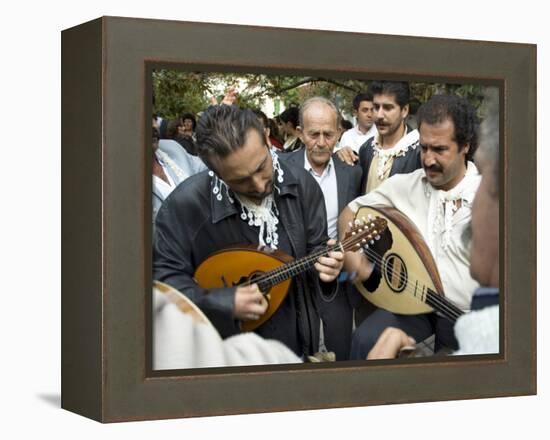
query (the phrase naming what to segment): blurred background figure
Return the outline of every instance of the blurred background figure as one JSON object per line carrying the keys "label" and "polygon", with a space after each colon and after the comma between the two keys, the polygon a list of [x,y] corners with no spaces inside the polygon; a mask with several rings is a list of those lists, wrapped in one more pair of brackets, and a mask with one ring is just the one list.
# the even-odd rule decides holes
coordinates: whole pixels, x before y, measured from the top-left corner
{"label": "blurred background figure", "polygon": [[183,149],[179,143],[174,140],[168,139],[160,139],[159,131],[153,123],[152,132],[152,194],[152,218],[153,226],[157,214],[163,202],[173,190],[178,185],[190,176],[206,169],[205,165],[198,157],[190,155]]}
{"label": "blurred background figure", "polygon": [[297,129],[299,124],[299,107],[289,107],[279,115],[279,117],[281,122],[280,127],[285,135],[285,142],[283,146],[283,152],[291,152],[296,151],[303,147],[303,143],[300,139],[299,134]]}
{"label": "blurred background figure", "polygon": [[189,137],[196,141],[195,135],[196,121],[195,117],[192,113],[186,112],[181,114],[180,119],[180,123],[178,127],[178,131],[181,137]]}
{"label": "blurred background figure", "polygon": [[184,136],[181,134],[183,130],[181,127],[181,119],[175,119],[168,122],[166,131],[166,135],[165,139],[176,141],[181,147],[183,147],[188,154],[195,156],[197,155],[195,142],[191,136]]}
{"label": "blurred background figure", "polygon": [[279,150],[282,150],[284,142],[279,132],[278,124],[277,124],[276,120],[272,119],[268,119],[268,124],[270,132],[270,139],[271,145],[275,148]]}

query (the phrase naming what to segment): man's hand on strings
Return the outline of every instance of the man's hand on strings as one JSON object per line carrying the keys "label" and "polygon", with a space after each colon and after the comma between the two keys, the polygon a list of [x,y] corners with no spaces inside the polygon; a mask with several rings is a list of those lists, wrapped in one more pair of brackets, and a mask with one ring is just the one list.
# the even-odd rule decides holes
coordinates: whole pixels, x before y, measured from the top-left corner
{"label": "man's hand on strings", "polygon": [[[315,268],[319,274],[319,278],[324,282],[330,282],[336,279],[340,272],[343,266],[344,256],[341,251],[333,251],[328,253],[328,256],[323,256],[319,258],[315,264]],[[327,246],[333,246],[336,244],[336,240],[332,239],[327,242]]]}
{"label": "man's hand on strings", "polygon": [[237,288],[235,294],[234,317],[242,321],[257,320],[267,311],[268,303],[266,299],[259,289],[256,283],[249,286],[242,286]]}
{"label": "man's hand on strings", "polygon": [[[357,251],[350,251],[344,253],[344,268],[349,275],[351,279],[357,279],[360,281],[364,281],[369,278],[374,268],[374,266],[367,258],[364,253]],[[346,207],[339,216],[338,224],[339,236],[343,237],[351,230],[349,225],[354,219],[354,214],[350,208]]]}

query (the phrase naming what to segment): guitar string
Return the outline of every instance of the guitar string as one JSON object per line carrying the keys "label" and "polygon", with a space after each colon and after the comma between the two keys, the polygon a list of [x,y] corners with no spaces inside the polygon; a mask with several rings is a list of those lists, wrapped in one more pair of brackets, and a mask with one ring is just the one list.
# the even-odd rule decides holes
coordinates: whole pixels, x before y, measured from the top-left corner
{"label": "guitar string", "polygon": [[[249,280],[239,285],[240,286],[246,286],[255,283],[269,282],[273,281],[277,284],[291,277],[296,274],[302,272],[302,269],[308,269],[316,262],[318,258],[332,251],[340,249],[339,245],[335,245],[316,252],[303,259],[275,269],[264,274],[258,278]],[[298,272],[293,274],[294,270]]]}
{"label": "guitar string", "polygon": [[[282,266],[259,277],[253,280],[249,280],[241,285],[249,285],[253,283],[260,283],[275,280],[275,284],[289,278],[285,275],[292,275],[293,270],[298,270],[298,273],[305,269],[309,268],[318,258],[332,251],[341,249],[341,246],[346,248],[355,241],[354,245],[366,240],[360,237],[367,234],[358,234],[349,237],[340,243],[318,251],[305,258],[289,264],[288,266]],[[422,285],[422,290],[426,289],[426,298],[432,301],[435,305],[439,307],[439,311],[447,316],[452,322],[464,313],[453,304],[444,299],[439,294],[431,294],[427,286]],[[404,289],[413,296],[416,297],[415,291],[413,287],[409,282],[410,278],[406,279],[402,272],[398,273],[392,268],[390,275],[397,275],[401,281],[406,283]],[[382,267],[382,257],[372,250],[364,249],[364,252],[370,256]]]}
{"label": "guitar string", "polygon": [[[439,311],[452,321],[456,321],[457,318],[461,316],[464,312],[451,302],[444,297],[436,293],[430,293],[430,289],[426,285],[421,285],[422,290],[426,289],[426,297],[429,301],[424,301],[429,305],[435,308],[439,307]],[[411,278],[406,278],[403,272],[397,273],[392,267],[390,274],[392,276],[398,276],[401,282],[405,282],[405,286],[404,290],[411,294],[412,296],[416,297],[415,293],[416,289],[409,281]],[[373,258],[378,264],[381,269],[383,266],[383,257],[367,247],[362,250]],[[430,304],[430,300],[433,304]]]}
{"label": "guitar string", "polygon": [[[288,278],[285,276],[289,273],[292,277],[292,272],[296,270],[300,273],[303,269],[307,269],[318,260],[318,258],[330,252],[358,244],[363,240],[363,235],[370,235],[365,232],[371,232],[370,236],[375,233],[370,231],[366,231],[363,233],[348,237],[341,242],[323,249],[321,249],[308,256],[286,265],[284,265],[266,273],[255,279],[249,280],[237,286],[246,286],[254,283],[258,283],[275,280],[281,282]],[[283,276],[283,280],[279,280],[278,276]]]}
{"label": "guitar string", "polygon": [[[337,244],[333,246],[319,251],[286,267],[276,269],[252,281],[258,283],[275,280],[277,282],[281,282],[280,276],[284,276],[288,274],[292,274],[293,270],[297,269],[300,271],[301,267],[306,268],[311,263],[317,260],[318,257],[341,247]],[[427,304],[433,307],[438,306],[440,312],[444,314],[450,321],[455,321],[463,312],[451,303],[447,303],[440,295],[435,294],[431,294],[426,286],[422,286],[426,291]],[[349,237],[341,243],[344,248],[348,247],[351,243],[365,241],[362,237],[369,234],[359,234]],[[413,287],[405,279],[403,273],[397,274],[401,281],[406,281],[405,290],[413,296],[416,297]],[[365,250],[382,268],[382,260],[380,256],[373,251],[366,249]],[[390,274],[394,276],[397,272],[392,269]],[[431,300],[433,304],[429,304]],[[249,280],[248,284],[252,283]]]}
{"label": "guitar string", "polygon": [[[456,321],[457,318],[461,316],[464,312],[444,297],[436,293],[430,293],[429,287],[421,284],[422,291],[426,290],[426,297],[428,301],[424,301],[429,305],[437,309],[452,321]],[[413,287],[413,283],[409,281],[412,278],[405,279],[407,278],[401,273],[397,275],[401,281],[406,283],[403,290],[415,297],[418,297],[415,293],[418,287]],[[365,252],[382,267],[383,262],[377,253],[372,251]],[[396,274],[396,272],[392,269],[390,275]],[[433,304],[429,304],[431,300]]]}
{"label": "guitar string", "polygon": [[[438,307],[440,312],[444,314],[453,321],[465,313],[444,297],[438,294],[432,294],[427,286],[421,284],[422,291],[426,288],[426,297]],[[390,275],[397,275],[400,281],[405,283],[405,287],[403,290],[415,297],[417,297],[414,290],[418,290],[410,283],[411,277],[405,277],[402,272],[398,273],[393,269],[391,269]],[[368,255],[382,268],[383,264],[383,259],[374,251],[367,249],[363,251]]]}

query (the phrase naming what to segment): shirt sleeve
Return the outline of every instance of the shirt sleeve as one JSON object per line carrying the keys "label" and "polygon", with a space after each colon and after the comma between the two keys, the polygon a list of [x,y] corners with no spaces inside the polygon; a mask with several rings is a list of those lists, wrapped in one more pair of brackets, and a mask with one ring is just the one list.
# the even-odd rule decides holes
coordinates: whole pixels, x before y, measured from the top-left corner
{"label": "shirt sleeve", "polygon": [[345,147],[351,147],[353,148],[349,139],[350,135],[349,130],[345,132],[344,132],[337,146],[334,150],[335,152]]}
{"label": "shirt sleeve", "polygon": [[300,363],[301,361],[294,353],[279,341],[264,339],[253,333],[249,333],[233,336],[223,341],[216,329],[209,324],[195,322],[190,315],[183,313],[160,292],[153,291],[153,370],[212,367],[276,364],[285,363]]}
{"label": "shirt sleeve", "polygon": [[394,204],[395,197],[399,192],[399,185],[401,180],[398,175],[396,175],[389,178],[378,187],[370,192],[355,199],[348,204],[348,206],[354,214],[362,207],[367,206],[395,207],[395,202]]}

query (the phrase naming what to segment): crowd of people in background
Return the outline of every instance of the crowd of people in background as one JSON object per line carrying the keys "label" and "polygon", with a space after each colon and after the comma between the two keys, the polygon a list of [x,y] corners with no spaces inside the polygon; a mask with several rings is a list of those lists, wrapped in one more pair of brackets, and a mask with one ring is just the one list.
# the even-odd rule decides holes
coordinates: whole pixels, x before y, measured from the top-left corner
{"label": "crowd of people in background", "polygon": [[[171,303],[155,292],[154,365],[156,369],[328,360],[354,360],[394,357],[410,345],[435,337],[432,350],[458,350],[462,353],[498,353],[498,261],[495,255],[495,234],[470,235],[478,190],[491,211],[478,205],[477,218],[498,224],[498,178],[493,170],[498,169],[498,127],[487,127],[481,140],[483,176],[477,170],[479,122],[474,108],[466,99],[450,95],[435,95],[420,107],[411,128],[409,83],[394,81],[373,81],[366,91],[358,92],[353,101],[354,124],[344,119],[336,105],[325,97],[313,97],[270,118],[259,109],[240,109],[237,95],[233,89],[198,115],[185,112],[173,121],[153,115],[153,277],[185,293],[208,317],[216,330],[204,331],[171,308]],[[263,245],[297,258],[342,239],[360,206],[394,207],[407,216],[420,231],[437,264],[446,294],[465,314],[476,308],[471,299],[482,297],[492,311],[484,344],[461,343],[456,328],[479,328],[472,314],[455,327],[438,313],[406,316],[375,308],[353,287],[352,280],[366,282],[379,268],[363,254],[333,251],[319,258],[313,271],[295,278],[281,306],[271,318],[255,330],[255,337],[239,334],[242,322],[257,320],[268,307],[266,298],[256,285],[205,290],[192,278],[198,265],[212,253],[237,244]],[[231,361],[221,356],[213,356],[217,361],[202,362],[204,351],[242,353]],[[475,261],[478,250],[492,249],[492,267],[485,269],[486,261]],[[189,356],[189,347],[194,347],[203,355]]]}
{"label": "crowd of people in background", "polygon": [[[372,103],[372,99],[369,94],[362,92],[356,95],[353,101],[353,111],[354,123],[340,114],[339,125],[340,135],[333,151],[337,151],[343,147],[351,147],[357,154],[361,145],[376,134],[376,128]],[[260,108],[251,108],[262,121],[268,135],[270,146],[280,152],[292,152],[302,148],[303,144],[298,134],[300,106],[292,103],[288,108],[270,119]],[[168,139],[177,141],[190,155],[197,155],[195,147],[195,130],[198,118],[202,112],[196,115],[185,110],[175,119],[166,119],[157,114],[153,114],[153,122],[159,132],[160,139]],[[237,94],[228,94],[225,99],[237,101]]]}

